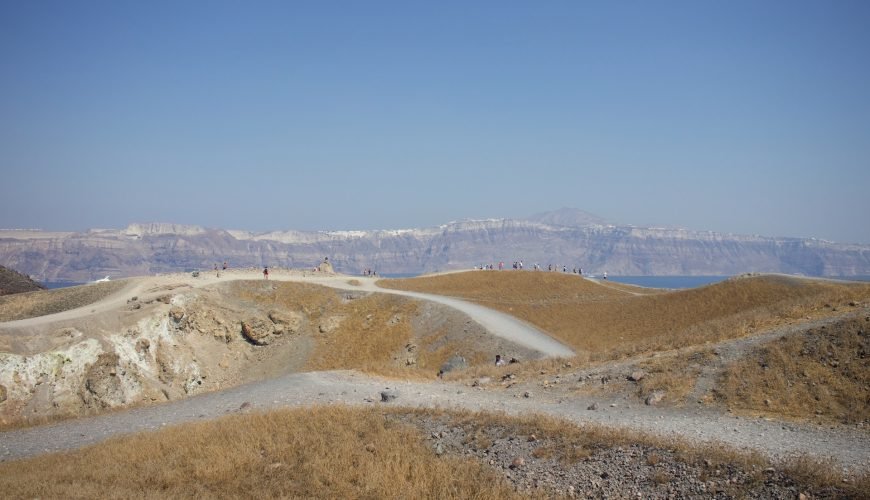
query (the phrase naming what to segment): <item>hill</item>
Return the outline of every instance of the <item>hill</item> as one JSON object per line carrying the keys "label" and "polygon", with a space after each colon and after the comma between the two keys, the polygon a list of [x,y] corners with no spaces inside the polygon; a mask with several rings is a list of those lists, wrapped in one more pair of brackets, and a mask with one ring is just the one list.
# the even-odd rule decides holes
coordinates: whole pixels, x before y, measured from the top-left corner
{"label": "hill", "polygon": [[551,272],[518,272],[473,271],[434,276],[379,282],[381,286],[464,298],[514,315],[533,324],[580,351],[584,351],[595,357],[616,357],[628,354],[671,349],[743,336],[772,325],[829,312],[830,304],[842,304],[847,309],[850,302],[861,302],[870,298],[870,283],[855,283],[822,281],[775,275],[746,276],[695,289],[665,292],[581,278],[575,275]]}
{"label": "hill", "polygon": [[27,276],[12,269],[0,265],[0,296],[32,291],[41,290],[46,287],[34,281]]}

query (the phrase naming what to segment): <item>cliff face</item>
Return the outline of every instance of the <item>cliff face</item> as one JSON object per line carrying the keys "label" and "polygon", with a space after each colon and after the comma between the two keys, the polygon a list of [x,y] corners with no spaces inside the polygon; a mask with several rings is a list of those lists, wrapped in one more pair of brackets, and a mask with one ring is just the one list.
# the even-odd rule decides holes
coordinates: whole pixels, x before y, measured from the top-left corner
{"label": "cliff face", "polygon": [[[537,216],[537,220],[498,219],[454,222],[433,228],[405,230],[310,232],[295,231],[256,233],[164,224],[136,224],[122,230],[94,230],[82,233],[44,233],[0,231],[0,265],[16,268],[43,281],[87,281],[107,275],[119,277],[210,268],[227,260],[232,267],[264,266],[312,268],[328,256],[338,272],[356,273],[368,267],[382,273],[409,273],[470,268],[484,264],[522,260],[528,269],[534,264],[581,267],[586,273],[624,275],[728,275],[749,272],[776,272],[823,276],[870,275],[870,245],[840,244],[816,240],[736,235],[676,229],[607,225],[561,212],[556,217]],[[539,220],[558,221],[566,226]]]}

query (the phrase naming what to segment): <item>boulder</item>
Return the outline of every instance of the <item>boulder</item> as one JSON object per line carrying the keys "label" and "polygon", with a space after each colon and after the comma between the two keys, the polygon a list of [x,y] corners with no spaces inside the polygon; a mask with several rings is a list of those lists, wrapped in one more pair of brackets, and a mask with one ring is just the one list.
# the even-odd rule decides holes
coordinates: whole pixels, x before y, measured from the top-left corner
{"label": "boulder", "polygon": [[645,371],[640,370],[639,370],[632,372],[628,377],[628,381],[638,382],[643,379],[646,375]]}
{"label": "boulder", "polygon": [[303,317],[301,313],[290,311],[281,311],[273,310],[268,313],[269,319],[273,322],[274,326],[273,330],[275,334],[281,334],[285,333],[290,334],[296,334],[300,332],[303,322]]}
{"label": "boulder", "polygon": [[138,353],[143,355],[150,350],[150,340],[146,338],[141,338],[137,340],[135,345],[135,349]]}
{"label": "boulder", "polygon": [[342,317],[334,316],[322,319],[322,320],[319,326],[319,331],[322,333],[330,333],[337,329],[340,325],[343,319]]}
{"label": "boulder", "polygon": [[174,322],[179,323],[183,318],[186,312],[182,308],[177,306],[174,306],[170,309],[169,314],[170,318],[172,318]]}
{"label": "boulder", "polygon": [[126,400],[123,384],[120,377],[116,376],[118,371],[119,354],[104,352],[98,356],[97,360],[88,366],[85,373],[85,382],[80,394],[83,402],[89,407],[111,408],[124,404]]}
{"label": "boulder", "polygon": [[383,402],[388,402],[397,399],[399,392],[394,389],[390,389],[388,388],[380,392],[381,400]]}
{"label": "boulder", "polygon": [[329,261],[328,262],[328,258],[325,258],[323,262],[320,263],[318,267],[318,271],[323,272],[330,273],[334,273],[334,271],[333,267]]}
{"label": "boulder", "polygon": [[257,317],[251,317],[241,321],[241,333],[248,341],[256,345],[266,345],[270,343],[272,339],[273,325],[269,322]]}
{"label": "boulder", "polygon": [[442,365],[440,369],[441,373],[450,373],[448,372],[464,369],[468,366],[466,359],[463,356],[455,355],[450,358]]}
{"label": "boulder", "polygon": [[646,397],[645,404],[650,406],[654,406],[660,402],[661,402],[667,392],[658,390],[659,391],[655,391]]}

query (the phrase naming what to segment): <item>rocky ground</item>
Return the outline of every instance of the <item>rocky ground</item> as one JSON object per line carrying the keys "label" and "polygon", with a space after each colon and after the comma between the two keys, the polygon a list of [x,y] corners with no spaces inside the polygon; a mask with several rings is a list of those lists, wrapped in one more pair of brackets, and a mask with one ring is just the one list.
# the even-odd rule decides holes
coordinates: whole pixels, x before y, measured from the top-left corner
{"label": "rocky ground", "polygon": [[848,488],[802,484],[784,471],[771,468],[733,463],[690,456],[674,449],[643,444],[614,445],[610,444],[566,445],[562,439],[535,435],[508,425],[477,425],[467,422],[458,422],[446,415],[438,416],[416,414],[404,416],[399,419],[423,430],[435,454],[471,457],[497,470],[520,492],[565,496],[569,498],[768,498],[786,499],[805,498],[835,498],[852,495]]}

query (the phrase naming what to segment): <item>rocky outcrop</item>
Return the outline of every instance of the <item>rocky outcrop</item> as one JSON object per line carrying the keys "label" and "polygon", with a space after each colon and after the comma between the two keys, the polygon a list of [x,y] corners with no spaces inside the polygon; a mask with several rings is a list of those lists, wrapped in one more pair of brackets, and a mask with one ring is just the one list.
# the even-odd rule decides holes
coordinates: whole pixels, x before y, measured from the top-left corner
{"label": "rocky outcrop", "polygon": [[304,323],[304,317],[301,313],[293,311],[281,311],[273,310],[268,313],[269,318],[273,324],[273,334],[276,335],[287,334],[292,335],[300,333]]}
{"label": "rocky outcrop", "polygon": [[256,345],[266,345],[270,343],[272,339],[272,334],[274,330],[273,323],[258,317],[250,317],[241,321],[241,332],[245,339]]}
{"label": "rocky outcrop", "polygon": [[114,353],[101,353],[96,361],[88,367],[85,373],[85,381],[81,395],[83,402],[89,407],[110,408],[126,404],[125,394],[119,373],[119,356]]}

